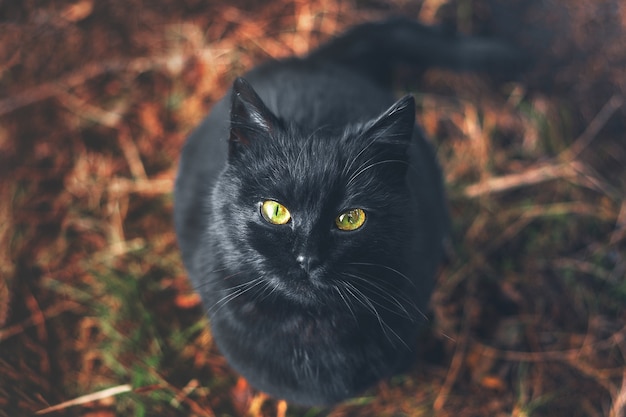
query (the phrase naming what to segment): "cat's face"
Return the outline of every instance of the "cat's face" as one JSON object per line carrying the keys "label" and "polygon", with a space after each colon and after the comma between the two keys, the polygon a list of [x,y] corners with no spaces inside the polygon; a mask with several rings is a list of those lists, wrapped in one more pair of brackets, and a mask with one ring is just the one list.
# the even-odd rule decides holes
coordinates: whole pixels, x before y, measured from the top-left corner
{"label": "cat's face", "polygon": [[232,291],[243,289],[241,297],[281,299],[310,307],[332,298],[351,310],[375,308],[368,303],[387,299],[394,309],[407,309],[402,297],[414,288],[405,273],[406,253],[405,246],[414,232],[416,210],[410,203],[405,182],[407,167],[406,149],[413,133],[414,111],[412,100],[402,100],[379,118],[336,136],[320,132],[303,136],[293,127],[285,126],[271,114],[249,86],[236,84],[234,93],[229,163],[212,196],[213,225],[212,230],[217,248],[232,279]]}

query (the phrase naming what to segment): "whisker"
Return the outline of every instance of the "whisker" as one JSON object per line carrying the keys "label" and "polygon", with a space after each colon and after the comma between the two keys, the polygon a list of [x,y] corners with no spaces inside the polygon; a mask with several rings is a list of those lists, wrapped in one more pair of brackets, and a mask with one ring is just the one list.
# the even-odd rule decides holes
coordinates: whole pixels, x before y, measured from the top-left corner
{"label": "whisker", "polygon": [[407,165],[409,164],[405,161],[401,160],[385,160],[374,163],[373,163],[361,169],[355,174],[351,176],[346,185],[350,185],[355,179],[366,171],[374,167],[382,164],[391,163],[401,163]]}
{"label": "whisker", "polygon": [[355,299],[360,300],[362,305],[368,309],[376,318],[380,325],[384,335],[390,343],[394,343],[391,338],[386,331],[390,331],[408,350],[408,345],[400,337],[382,318],[380,314],[376,308],[365,294],[349,282],[345,281],[341,281],[345,286],[346,290],[352,294]]}
{"label": "whisker", "polygon": [[[245,271],[240,271],[224,277],[220,276],[217,276],[211,279],[206,279],[202,280],[202,282],[197,285],[192,286],[193,290],[198,291],[205,286],[212,284],[220,280],[227,280],[232,278],[243,273]],[[226,268],[222,269],[217,271],[225,270]]]}
{"label": "whisker", "polygon": [[263,296],[263,297],[259,299],[257,300],[261,302],[263,301],[272,295],[277,289],[278,288],[274,285],[270,285],[269,283],[266,283],[265,288],[262,290],[264,291],[269,288],[270,289],[269,293]]}
{"label": "whisker", "polygon": [[[361,150],[342,171],[342,175],[346,175],[351,169],[354,164],[367,150],[377,142],[378,138],[384,136],[389,137],[393,137],[395,136],[400,137],[404,135],[390,135],[386,133],[394,127],[394,123],[386,128],[378,135],[370,139],[369,143],[365,146]],[[370,158],[370,159],[362,164],[361,167],[366,164],[374,158]],[[363,133],[358,139],[356,140],[361,140]]]}
{"label": "whisker", "polygon": [[342,174],[345,175],[349,172],[353,165],[359,158],[362,154],[366,152],[376,141],[377,140],[371,140],[352,160],[348,166],[342,171]]}
{"label": "whisker", "polygon": [[[366,160],[362,163],[356,168],[354,170],[352,174],[350,174],[350,177],[351,179],[354,174],[354,172],[356,172],[360,170],[364,167],[368,165],[374,161],[378,157],[375,155]],[[350,171],[348,170],[350,169],[346,170],[346,173]]]}
{"label": "whisker", "polygon": [[305,149],[311,141],[313,141],[318,133],[329,126],[329,125],[325,124],[327,125],[322,125],[317,127],[316,129],[312,131],[304,141],[300,148],[300,150],[293,166],[298,167],[299,162],[302,155]]}
{"label": "whisker", "polygon": [[399,276],[403,278],[408,282],[415,288],[416,288],[416,286],[414,282],[407,276],[399,271],[391,267],[381,264],[372,263],[356,262],[352,262],[347,265],[352,265],[371,266],[383,268],[393,272]]}
{"label": "whisker", "polygon": [[[349,274],[349,276],[353,277],[384,292],[383,297],[386,293],[390,297],[395,298],[396,297],[404,301],[422,317],[426,322],[430,321],[427,315],[419,308],[415,302],[404,295],[398,291],[394,291],[395,296],[381,285],[374,281],[379,278],[368,274],[360,273],[365,276],[373,279],[373,280],[366,279],[363,277],[352,274]],[[414,288],[416,288],[415,284],[409,280],[406,276],[396,271],[409,281]],[[394,286],[394,289],[399,290],[398,288]],[[384,267],[384,265],[376,265],[379,266]]]}
{"label": "whisker", "polygon": [[243,289],[239,289],[223,297],[219,300],[209,309],[212,314],[214,314],[231,301],[235,299],[254,288],[259,286],[259,284],[263,284],[266,282],[261,278],[257,278],[253,280],[246,283],[247,288]]}
{"label": "whisker", "polygon": [[350,304],[348,300],[344,295],[342,292],[340,287],[336,285],[333,285],[333,287],[337,292],[350,312],[356,323],[358,323],[358,321],[353,309]]}
{"label": "whisker", "polygon": [[[259,289],[258,287],[252,295],[251,294],[252,300],[257,301],[259,302],[263,300],[273,292],[273,290],[267,281],[264,280],[263,284]],[[270,290],[268,294],[264,294],[269,288]]]}
{"label": "whisker", "polygon": [[[413,317],[399,300],[398,298],[400,298],[419,312],[419,310],[412,301],[407,298],[400,295],[397,298],[382,286],[364,278],[353,274],[345,273],[342,275],[356,279],[365,284],[379,291],[376,293],[385,300],[398,307],[398,309],[393,309],[385,305],[376,302],[373,300],[371,301],[375,303],[386,310],[399,315],[409,320],[414,321]],[[402,314],[397,310],[401,310]]]}

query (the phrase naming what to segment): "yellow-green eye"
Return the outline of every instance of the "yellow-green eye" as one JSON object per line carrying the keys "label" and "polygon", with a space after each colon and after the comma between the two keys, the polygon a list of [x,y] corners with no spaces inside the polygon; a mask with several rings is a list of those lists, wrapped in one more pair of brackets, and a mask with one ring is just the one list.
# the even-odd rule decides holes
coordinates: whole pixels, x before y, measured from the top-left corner
{"label": "yellow-green eye", "polygon": [[359,208],[354,208],[356,209],[351,209],[343,213],[336,217],[335,222],[336,226],[341,230],[346,231],[352,231],[357,229],[361,227],[364,223],[366,218],[365,211]]}
{"label": "yellow-green eye", "polygon": [[288,223],[291,218],[290,214],[286,207],[279,203],[275,201],[271,200],[265,200],[261,205],[261,214],[265,220],[272,224],[278,225],[282,225]]}

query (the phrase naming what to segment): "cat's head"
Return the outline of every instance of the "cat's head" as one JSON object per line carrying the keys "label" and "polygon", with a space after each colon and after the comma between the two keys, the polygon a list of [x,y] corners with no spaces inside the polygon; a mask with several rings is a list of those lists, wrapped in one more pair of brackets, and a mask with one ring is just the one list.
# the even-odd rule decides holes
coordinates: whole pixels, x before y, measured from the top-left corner
{"label": "cat's head", "polygon": [[410,168],[407,151],[414,134],[414,102],[411,96],[404,97],[374,120],[356,124],[338,133],[322,129],[304,134],[300,129],[277,118],[268,108],[247,82],[238,78],[233,87],[228,162],[212,195],[211,239],[221,257],[233,289],[247,289],[240,297],[260,300],[280,299],[308,307],[332,298],[348,309],[371,308],[367,304],[377,297],[400,306],[391,308],[406,309],[401,297],[410,298],[408,292],[416,289],[406,273],[408,247],[413,240],[418,209],[410,199],[406,184],[407,172]]}

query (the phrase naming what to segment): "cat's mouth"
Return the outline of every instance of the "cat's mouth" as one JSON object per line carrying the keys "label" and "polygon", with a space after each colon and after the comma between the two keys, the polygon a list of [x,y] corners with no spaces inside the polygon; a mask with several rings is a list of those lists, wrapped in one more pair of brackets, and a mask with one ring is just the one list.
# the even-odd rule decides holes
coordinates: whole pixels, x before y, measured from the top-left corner
{"label": "cat's mouth", "polygon": [[295,270],[284,276],[278,277],[273,277],[270,281],[277,294],[284,297],[289,300],[298,304],[307,305],[318,304],[327,292],[329,287],[324,281],[325,273],[324,268],[317,268],[308,272],[300,270]]}

